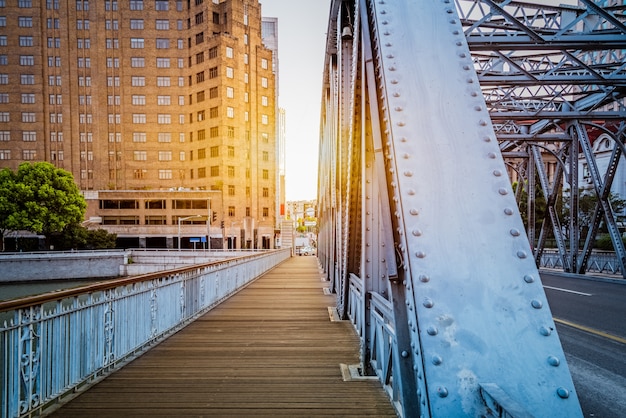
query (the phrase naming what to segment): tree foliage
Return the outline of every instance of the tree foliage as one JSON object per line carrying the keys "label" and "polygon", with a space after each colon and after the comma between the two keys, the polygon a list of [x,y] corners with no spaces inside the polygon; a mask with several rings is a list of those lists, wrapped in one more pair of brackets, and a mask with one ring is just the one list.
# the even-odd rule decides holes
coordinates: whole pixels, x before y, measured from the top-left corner
{"label": "tree foliage", "polygon": [[116,244],[116,234],[111,234],[103,229],[90,230],[79,224],[74,223],[66,226],[62,232],[53,234],[50,243],[58,250],[68,250],[72,249],[81,250],[89,250],[98,249],[115,248]]}
{"label": "tree foliage", "polygon": [[8,230],[25,230],[44,235],[49,238],[50,234],[63,231],[66,226],[72,224],[78,224],[83,221],[86,208],[86,203],[70,172],[58,168],[47,162],[24,163],[19,166],[17,172],[6,169],[0,170],[0,231],[3,235]]}

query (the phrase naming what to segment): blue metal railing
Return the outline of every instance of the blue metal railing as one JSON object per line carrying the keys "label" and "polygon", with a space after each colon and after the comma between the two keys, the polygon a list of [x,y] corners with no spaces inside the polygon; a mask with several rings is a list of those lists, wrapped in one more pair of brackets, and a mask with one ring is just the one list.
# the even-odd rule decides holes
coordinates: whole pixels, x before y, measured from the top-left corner
{"label": "blue metal railing", "polygon": [[54,407],[80,389],[91,385],[145,351],[156,343],[180,329],[261,275],[290,257],[290,250],[275,250],[226,260],[96,284],[73,290],[69,290],[0,303],[0,418],[37,416]]}

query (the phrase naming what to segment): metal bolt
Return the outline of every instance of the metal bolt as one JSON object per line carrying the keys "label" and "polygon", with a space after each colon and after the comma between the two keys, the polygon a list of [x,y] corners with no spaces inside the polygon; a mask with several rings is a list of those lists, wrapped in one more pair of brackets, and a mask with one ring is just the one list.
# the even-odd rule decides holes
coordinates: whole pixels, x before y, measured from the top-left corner
{"label": "metal bolt", "polygon": [[543,305],[543,303],[539,300],[536,299],[531,301],[531,306],[536,309],[541,309]]}
{"label": "metal bolt", "polygon": [[438,355],[433,355],[432,359],[432,363],[435,365],[441,365],[443,361],[442,357]]}
{"label": "metal bolt", "polygon": [[557,389],[557,394],[560,398],[565,399],[567,399],[569,396],[569,391],[565,388],[561,387]]}
{"label": "metal bolt", "polygon": [[437,389],[437,393],[439,397],[444,398],[448,396],[448,392],[447,388],[443,387],[438,387]]}
{"label": "metal bolt", "polygon": [[527,283],[533,283],[535,280],[533,276],[531,275],[525,275],[524,277],[524,281]]}
{"label": "metal bolt", "polygon": [[548,364],[550,364],[552,366],[557,367],[560,365],[560,361],[557,357],[553,356],[549,356],[548,359]]}

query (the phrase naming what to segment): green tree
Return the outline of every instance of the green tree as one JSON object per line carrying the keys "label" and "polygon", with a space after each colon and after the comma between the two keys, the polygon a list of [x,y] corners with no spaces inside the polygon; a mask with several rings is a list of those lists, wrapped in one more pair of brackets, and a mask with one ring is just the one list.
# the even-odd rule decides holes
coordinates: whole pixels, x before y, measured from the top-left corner
{"label": "green tree", "polygon": [[77,223],[73,223],[66,226],[62,232],[53,234],[50,241],[54,248],[59,250],[80,249],[100,249],[115,248],[116,244],[116,234],[111,234],[103,229],[90,230]]}
{"label": "green tree", "polygon": [[[48,241],[51,234],[62,231],[68,225],[73,223],[78,224],[83,221],[86,208],[86,202],[74,181],[72,174],[47,162],[38,162],[36,163],[24,163],[19,166],[17,172],[13,175],[14,179],[13,185],[7,180],[8,187],[0,189],[0,193],[6,192],[3,199],[13,199],[15,206],[8,210],[4,228],[12,230],[26,230],[45,235]],[[2,174],[8,177],[7,173]]]}
{"label": "green tree", "polygon": [[4,237],[7,232],[15,229],[16,225],[14,222],[15,220],[13,215],[18,211],[18,206],[16,200],[16,184],[15,173],[7,168],[0,170],[0,251],[4,251]]}

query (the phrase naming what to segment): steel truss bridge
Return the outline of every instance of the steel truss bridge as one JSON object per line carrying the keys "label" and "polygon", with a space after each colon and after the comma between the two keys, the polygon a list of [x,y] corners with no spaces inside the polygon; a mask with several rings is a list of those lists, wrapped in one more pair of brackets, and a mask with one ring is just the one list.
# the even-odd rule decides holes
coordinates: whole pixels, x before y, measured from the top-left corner
{"label": "steel truss bridge", "polygon": [[[609,195],[620,163],[624,164],[626,45],[625,8],[616,2],[583,0],[567,5],[546,1],[526,2],[490,0],[332,0],[329,22],[322,99],[318,202],[320,224],[318,256],[337,296],[338,315],[352,320],[362,340],[362,368],[366,374],[377,374],[401,416],[438,417],[475,416],[574,417],[583,415],[536,267],[548,242],[556,246],[564,271],[584,273],[600,226],[607,228],[623,273],[626,255]],[[595,209],[584,236],[580,232],[580,162],[584,162],[591,187],[584,192],[595,196]],[[611,155],[606,169],[600,168],[592,147],[598,138],[608,139]],[[512,177],[520,186],[512,188]]]}

